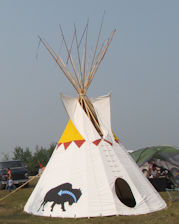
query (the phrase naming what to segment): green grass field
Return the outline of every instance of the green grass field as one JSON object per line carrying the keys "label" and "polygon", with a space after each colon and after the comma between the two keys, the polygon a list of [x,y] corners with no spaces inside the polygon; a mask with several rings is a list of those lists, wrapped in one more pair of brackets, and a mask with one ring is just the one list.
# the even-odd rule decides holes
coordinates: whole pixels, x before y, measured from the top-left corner
{"label": "green grass field", "polygon": [[[148,224],[179,224],[179,201],[177,201],[170,203],[169,198],[167,192],[162,192],[161,195],[167,203],[168,207],[166,210],[145,215],[133,216],[117,216],[107,217],[89,218],[91,219],[83,218],[77,219],[55,218],[50,218],[34,216],[27,214],[23,212],[23,208],[25,204],[33,189],[35,182],[32,182],[28,188],[23,188],[16,192],[0,203],[0,224],[58,224],[86,224],[84,223],[91,224]],[[7,190],[0,190],[0,199],[8,194]]]}

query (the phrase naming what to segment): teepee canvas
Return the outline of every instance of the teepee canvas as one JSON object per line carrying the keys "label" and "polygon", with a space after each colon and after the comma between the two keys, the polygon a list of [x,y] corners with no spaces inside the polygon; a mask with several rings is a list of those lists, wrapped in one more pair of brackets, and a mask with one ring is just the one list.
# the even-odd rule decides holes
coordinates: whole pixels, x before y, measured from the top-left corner
{"label": "teepee canvas", "polygon": [[166,207],[165,203],[158,193],[143,175],[136,164],[113,134],[111,126],[110,101],[110,94],[101,97],[88,99],[86,95],[87,90],[107,50],[115,31],[113,31],[111,37],[104,43],[97,54],[98,40],[89,72],[86,74],[85,64],[87,40],[87,34],[85,41],[84,55],[82,61],[79,56],[79,46],[75,30],[75,37],[77,45],[79,71],[78,73],[72,58],[71,51],[67,46],[62,31],[62,36],[66,46],[68,54],[75,76],[73,77],[63,60],[55,54],[45,42],[41,40],[45,46],[79,94],[77,98],[61,95],[61,98],[69,117],[69,121],[48,163],[35,188],[25,206],[24,210],[28,213],[41,216],[58,217],[88,217],[118,215],[130,215],[145,214],[151,212],[160,210]]}

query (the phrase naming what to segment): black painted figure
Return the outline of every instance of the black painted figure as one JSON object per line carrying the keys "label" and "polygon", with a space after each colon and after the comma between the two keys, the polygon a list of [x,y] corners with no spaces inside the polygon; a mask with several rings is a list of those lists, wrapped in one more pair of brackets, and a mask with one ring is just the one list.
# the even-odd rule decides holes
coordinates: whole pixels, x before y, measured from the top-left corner
{"label": "black painted figure", "polygon": [[53,188],[47,192],[42,203],[41,203],[40,207],[38,211],[39,211],[42,206],[42,211],[44,211],[44,207],[46,203],[50,202],[54,202],[53,203],[51,206],[51,211],[53,211],[54,206],[57,204],[61,204],[61,207],[62,211],[66,211],[64,205],[65,202],[68,202],[70,206],[71,205],[74,203],[77,203],[79,199],[82,194],[80,189],[74,189],[72,188],[72,184],[68,183],[64,183],[64,184],[58,186],[54,188]]}

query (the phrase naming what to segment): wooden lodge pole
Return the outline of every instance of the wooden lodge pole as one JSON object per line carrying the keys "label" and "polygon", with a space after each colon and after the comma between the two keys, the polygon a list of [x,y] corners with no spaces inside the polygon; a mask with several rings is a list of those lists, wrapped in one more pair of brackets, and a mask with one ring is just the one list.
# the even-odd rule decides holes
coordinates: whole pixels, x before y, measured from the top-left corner
{"label": "wooden lodge pole", "polygon": [[1,202],[7,198],[11,195],[15,193],[23,187],[29,183],[37,177],[40,175],[38,173],[37,175],[33,177],[23,184],[17,188],[13,191],[8,194],[2,198],[0,199],[0,203]]}

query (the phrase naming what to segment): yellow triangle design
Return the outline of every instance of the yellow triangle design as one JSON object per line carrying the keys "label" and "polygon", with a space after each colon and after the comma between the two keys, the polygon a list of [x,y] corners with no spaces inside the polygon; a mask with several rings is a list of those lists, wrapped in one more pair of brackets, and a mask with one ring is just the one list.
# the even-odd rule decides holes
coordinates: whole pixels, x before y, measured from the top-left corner
{"label": "yellow triangle design", "polygon": [[119,142],[119,140],[115,133],[113,131],[113,135],[116,142]]}
{"label": "yellow triangle design", "polygon": [[70,119],[59,141],[58,144],[63,143],[79,140],[84,140],[84,139],[81,135],[77,130],[71,120]]}

